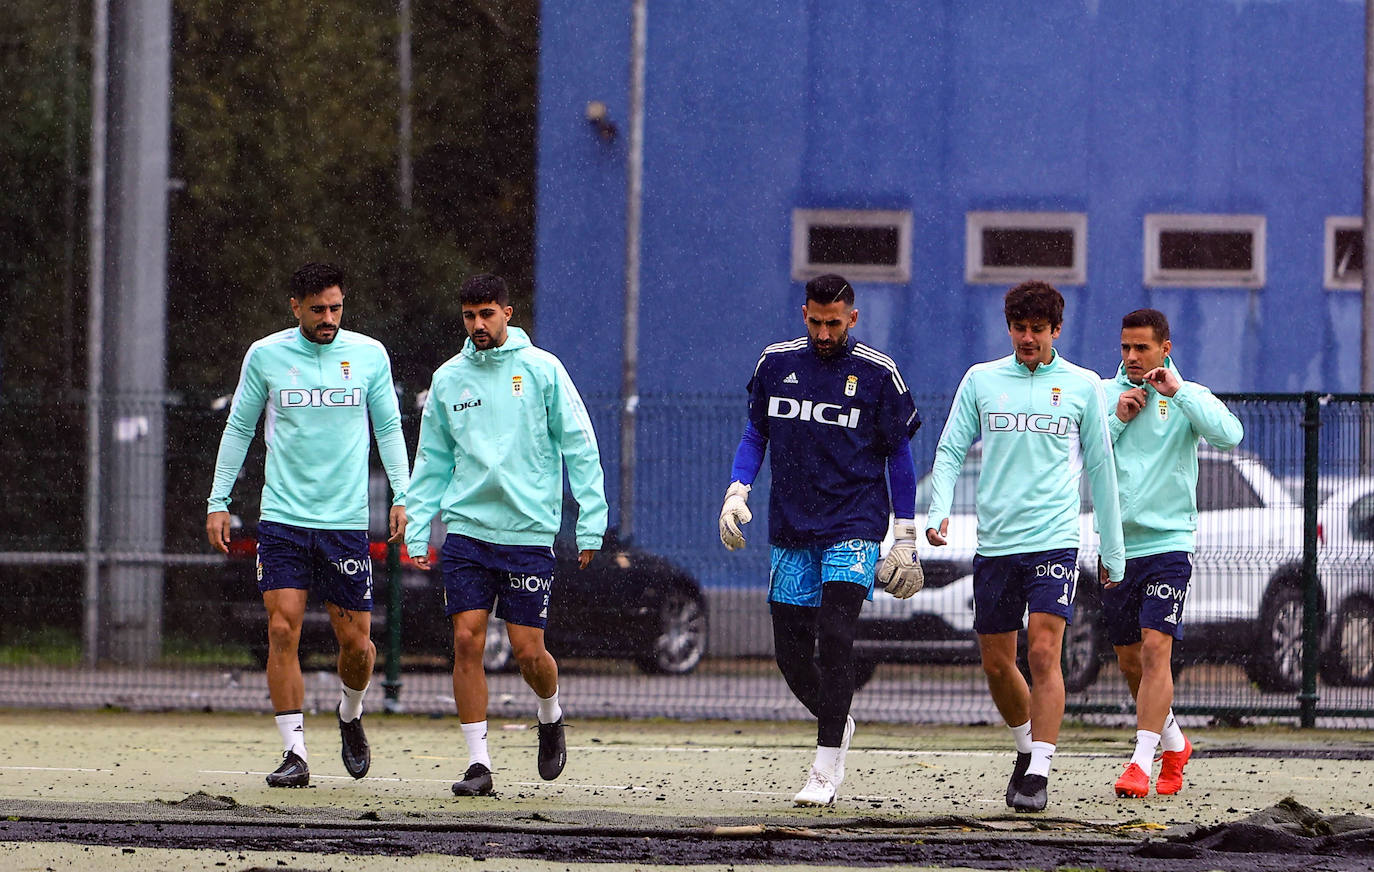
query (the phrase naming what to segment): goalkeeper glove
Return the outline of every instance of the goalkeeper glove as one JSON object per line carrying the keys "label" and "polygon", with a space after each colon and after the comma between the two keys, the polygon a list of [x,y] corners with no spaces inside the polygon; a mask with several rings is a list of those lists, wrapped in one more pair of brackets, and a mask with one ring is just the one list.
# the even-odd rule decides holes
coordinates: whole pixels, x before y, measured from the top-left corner
{"label": "goalkeeper glove", "polygon": [[922,589],[924,582],[924,574],[916,552],[916,526],[914,520],[899,519],[894,522],[894,544],[876,571],[876,583],[886,589],[888,593],[900,599],[908,598]]}
{"label": "goalkeeper glove", "polygon": [[741,549],[745,546],[745,540],[740,529],[741,524],[749,522],[753,516],[747,506],[747,500],[751,487],[734,480],[727,489],[719,520],[719,533],[722,544],[731,551]]}

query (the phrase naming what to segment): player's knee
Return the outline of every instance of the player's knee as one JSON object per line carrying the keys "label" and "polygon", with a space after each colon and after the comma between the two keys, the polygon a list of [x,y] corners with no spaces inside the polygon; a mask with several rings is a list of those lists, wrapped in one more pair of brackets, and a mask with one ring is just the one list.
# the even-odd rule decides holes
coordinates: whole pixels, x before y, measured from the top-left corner
{"label": "player's knee", "polygon": [[485,648],[486,632],[478,632],[471,628],[456,628],[453,635],[455,660],[470,662],[474,660],[480,661]]}
{"label": "player's knee", "polygon": [[268,621],[268,638],[269,648],[274,651],[293,650],[298,645],[301,629],[299,624],[282,615],[271,615]]}
{"label": "player's knee", "polygon": [[1060,669],[1060,646],[1052,639],[1037,639],[1028,646],[1027,655],[1028,664],[1033,675],[1050,674]]}
{"label": "player's knee", "polygon": [[985,656],[982,662],[982,668],[988,680],[994,683],[1010,680],[1018,673],[1014,660],[1001,658],[991,658]]}
{"label": "player's knee", "polygon": [[524,641],[519,646],[512,642],[512,654],[522,672],[540,667],[549,655],[542,642],[534,641]]}
{"label": "player's knee", "polygon": [[1172,639],[1164,634],[1151,634],[1141,647],[1141,673],[1147,672],[1152,673],[1169,670],[1172,651]]}
{"label": "player's knee", "polygon": [[362,633],[348,633],[339,637],[338,641],[341,652],[347,657],[354,658],[375,656],[375,646],[369,635]]}

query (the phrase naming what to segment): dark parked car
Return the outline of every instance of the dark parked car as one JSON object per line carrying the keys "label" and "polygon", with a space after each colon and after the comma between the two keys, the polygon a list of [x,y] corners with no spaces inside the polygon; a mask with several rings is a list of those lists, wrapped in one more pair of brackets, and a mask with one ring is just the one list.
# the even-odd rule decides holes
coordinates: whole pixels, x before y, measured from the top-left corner
{"label": "dark parked car", "polygon": [[[706,651],[708,622],[706,602],[698,583],[689,573],[659,555],[620,544],[613,529],[607,533],[603,548],[585,570],[577,569],[577,552],[569,536],[560,535],[555,544],[556,566],[546,639],[549,650],[558,658],[596,657],[631,659],[647,673],[686,674],[695,669]],[[428,655],[438,662],[449,662],[452,651],[451,623],[443,612],[440,570],[422,571],[405,557],[399,574],[402,593],[402,649],[404,656]],[[266,618],[254,579],[255,538],[249,528],[236,529],[226,566],[225,597],[228,603],[228,637],[249,642],[260,662],[266,662]],[[374,476],[371,548],[374,567],[373,637],[381,654],[385,646],[388,614],[385,526],[386,483]],[[301,651],[333,652],[335,646],[327,615],[313,597],[302,633]],[[484,663],[490,672],[515,668],[503,622],[491,617]],[[431,546],[431,562],[437,565],[436,546],[442,543],[442,528],[436,524]]]}

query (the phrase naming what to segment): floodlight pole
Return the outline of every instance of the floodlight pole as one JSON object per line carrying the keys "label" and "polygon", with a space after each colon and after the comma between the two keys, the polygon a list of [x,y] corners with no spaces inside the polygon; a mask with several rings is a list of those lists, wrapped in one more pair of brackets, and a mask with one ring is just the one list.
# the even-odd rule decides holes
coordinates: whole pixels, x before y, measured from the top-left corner
{"label": "floodlight pole", "polygon": [[[1374,393],[1374,269],[1369,265],[1370,252],[1374,250],[1374,187],[1374,2],[1366,2],[1365,9],[1364,144],[1362,226],[1363,260],[1362,270],[1361,393]],[[1361,462],[1366,463],[1367,455],[1362,451]]]}
{"label": "floodlight pole", "polygon": [[637,411],[639,398],[637,386],[640,290],[640,243],[642,191],[644,118],[644,88],[647,21],[647,0],[632,0],[632,40],[630,90],[630,122],[627,163],[627,193],[623,345],[619,461],[619,534],[621,541],[630,542],[634,535],[634,515]]}
{"label": "floodlight pole", "polygon": [[[1361,364],[1360,392],[1374,394],[1374,270],[1369,263],[1370,252],[1374,250],[1374,0],[1367,0],[1365,7],[1364,146],[1362,216],[1362,247]],[[1371,426],[1368,404],[1362,404],[1359,455],[1359,469],[1362,475],[1371,472]]]}
{"label": "floodlight pole", "polygon": [[99,659],[100,593],[101,407],[103,394],[105,235],[105,189],[108,74],[109,0],[93,0],[92,25],[90,160],[88,194],[88,268],[86,435],[87,439],[85,513],[85,571],[83,629],[83,659],[87,665],[95,665]]}

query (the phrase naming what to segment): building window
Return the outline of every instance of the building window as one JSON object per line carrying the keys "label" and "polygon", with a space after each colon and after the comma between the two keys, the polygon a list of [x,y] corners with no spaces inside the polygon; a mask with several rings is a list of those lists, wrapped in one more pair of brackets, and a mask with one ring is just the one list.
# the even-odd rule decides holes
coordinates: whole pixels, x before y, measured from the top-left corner
{"label": "building window", "polygon": [[1086,280],[1086,214],[1070,212],[969,212],[966,216],[966,282],[973,284],[1014,284],[1024,280],[1037,279],[1067,284],[1083,284]]}
{"label": "building window", "polygon": [[1363,266],[1363,230],[1361,217],[1353,216],[1333,216],[1326,219],[1325,228],[1324,287],[1333,290],[1361,290]]}
{"label": "building window", "polygon": [[1149,286],[1220,286],[1263,287],[1265,280],[1265,217],[1259,215],[1194,214],[1146,214],[1145,219],[1144,262],[1144,283]]}
{"label": "building window", "polygon": [[792,241],[792,279],[803,281],[825,273],[837,273],[853,281],[904,283],[910,280],[911,214],[907,211],[794,209],[793,214]]}

